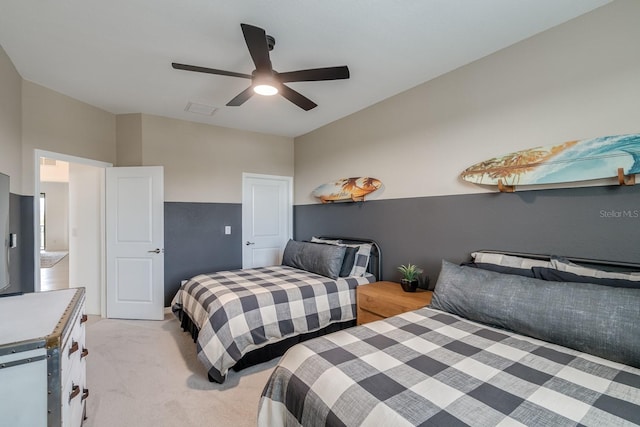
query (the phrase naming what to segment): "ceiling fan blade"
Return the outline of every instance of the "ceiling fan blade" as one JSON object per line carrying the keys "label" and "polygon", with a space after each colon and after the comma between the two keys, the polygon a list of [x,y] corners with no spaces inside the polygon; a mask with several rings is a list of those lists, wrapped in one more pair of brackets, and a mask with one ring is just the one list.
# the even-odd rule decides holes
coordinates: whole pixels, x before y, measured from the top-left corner
{"label": "ceiling fan blade", "polygon": [[282,84],[280,88],[280,94],[287,99],[299,107],[307,111],[311,110],[318,105],[312,101],[296,91],[283,84]]}
{"label": "ceiling fan blade", "polygon": [[284,83],[288,82],[311,81],[322,81],[329,80],[348,79],[350,76],[349,70],[347,66],[338,66],[336,67],[332,67],[311,69],[280,73],[278,75],[280,81]]}
{"label": "ceiling fan blade", "polygon": [[177,63],[172,63],[172,67],[175,69],[205,73],[228,76],[244,78],[251,79],[253,76],[246,74],[233,72],[197,66],[183,64]]}
{"label": "ceiling fan blade", "polygon": [[226,106],[239,106],[243,104],[245,102],[254,94],[253,87],[254,86],[250,86],[235,97],[226,104]]}
{"label": "ceiling fan blade", "polygon": [[263,72],[267,72],[271,73],[272,67],[269,55],[269,50],[266,33],[264,29],[247,24],[241,24],[241,26],[248,49],[258,73]]}

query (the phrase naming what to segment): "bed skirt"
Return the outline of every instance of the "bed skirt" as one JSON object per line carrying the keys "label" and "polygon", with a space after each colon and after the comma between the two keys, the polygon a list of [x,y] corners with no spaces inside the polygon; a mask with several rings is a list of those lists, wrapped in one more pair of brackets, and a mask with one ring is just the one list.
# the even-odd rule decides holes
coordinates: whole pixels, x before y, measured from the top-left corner
{"label": "bed skirt", "polygon": [[[248,352],[231,368],[236,372],[241,370],[273,359],[282,356],[289,348],[298,343],[324,335],[344,329],[356,326],[356,319],[349,321],[331,324],[319,330],[290,337],[285,339]],[[189,333],[196,343],[199,330],[188,314],[176,305],[172,308],[173,313],[177,316],[180,321],[182,330]],[[208,374],[209,381],[214,382],[219,382],[214,379]]]}

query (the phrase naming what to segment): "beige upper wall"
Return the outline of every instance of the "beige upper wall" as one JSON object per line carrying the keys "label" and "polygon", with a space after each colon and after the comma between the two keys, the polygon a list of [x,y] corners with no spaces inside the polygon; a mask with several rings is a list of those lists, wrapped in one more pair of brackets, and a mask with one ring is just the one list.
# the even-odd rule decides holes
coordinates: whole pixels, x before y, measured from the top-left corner
{"label": "beige upper wall", "polygon": [[21,141],[22,137],[21,110],[22,101],[21,84],[22,79],[4,50],[0,47],[0,172],[10,176],[10,192],[20,195],[22,186],[21,167]]}
{"label": "beige upper wall", "polygon": [[295,144],[295,204],[318,203],[309,193],[318,185],[338,178],[354,176],[373,176],[384,182],[384,190],[377,193],[376,198],[400,198],[496,191],[464,182],[458,178],[460,172],[474,163],[516,150],[581,138],[640,132],[638,100],[640,96],[640,56],[637,43],[640,38],[640,0],[620,0],[468,65],[296,139]]}
{"label": "beige upper wall", "polygon": [[140,113],[134,114],[124,114],[116,116],[116,152],[117,156],[116,163],[117,166],[138,166],[142,165],[142,118]]}
{"label": "beige upper wall", "polygon": [[242,172],[293,176],[293,139],[139,114],[114,115],[31,82],[22,80],[3,50],[0,54],[0,87],[3,101],[0,106],[0,171],[11,176],[12,191],[18,194],[34,195],[34,150],[38,149],[78,157],[110,163],[118,166],[163,165],[165,170],[165,199],[169,201],[240,203],[242,192]]}
{"label": "beige upper wall", "polygon": [[34,187],[34,150],[39,149],[109,163],[116,163],[116,136],[115,115],[23,79],[22,91],[22,195],[33,195]]}
{"label": "beige upper wall", "polygon": [[35,148],[112,163],[136,163],[136,157],[141,156],[143,165],[165,165],[166,200],[170,201],[241,202],[241,172],[295,176],[296,204],[315,203],[309,192],[319,184],[344,176],[374,176],[385,182],[385,190],[377,197],[390,198],[480,192],[486,189],[460,182],[457,176],[465,167],[484,159],[518,149],[560,142],[576,138],[640,131],[637,103],[640,93],[640,56],[636,47],[640,34],[637,18],[640,14],[640,1],[618,0],[612,4],[499,52],[297,139],[294,145],[291,139],[136,114],[122,119],[133,127],[126,133],[131,136],[140,120],[140,153],[134,145],[128,154],[117,155],[117,120],[114,115],[20,78],[6,54],[0,50],[0,150],[0,172],[10,174],[12,192],[33,195],[33,152]]}
{"label": "beige upper wall", "polygon": [[293,139],[241,131],[141,114],[114,115],[28,81],[22,82],[22,194],[33,195],[33,180],[34,150],[38,149],[110,163],[118,166],[163,165],[165,172],[165,200],[170,201],[241,203],[242,172],[293,176]]}
{"label": "beige upper wall", "polygon": [[293,176],[294,170],[293,138],[275,136],[231,129],[143,114],[142,119],[142,157],[144,166],[164,165],[165,200],[173,202],[199,202],[242,203],[242,172],[287,176]]}

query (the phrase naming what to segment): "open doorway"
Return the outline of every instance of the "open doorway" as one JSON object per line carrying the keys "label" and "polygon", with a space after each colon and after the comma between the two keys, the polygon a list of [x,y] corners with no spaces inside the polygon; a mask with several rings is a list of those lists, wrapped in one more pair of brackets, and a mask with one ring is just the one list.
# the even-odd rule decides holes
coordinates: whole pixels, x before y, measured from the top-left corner
{"label": "open doorway", "polygon": [[45,291],[69,288],[69,163],[64,161],[42,157],[40,161],[39,225],[40,251],[40,290]]}
{"label": "open doorway", "polygon": [[[35,195],[43,193],[44,197],[34,197],[35,271],[35,291],[82,287],[86,288],[86,308],[88,314],[102,315],[104,311],[105,274],[104,263],[104,169],[113,165],[106,163],[57,153],[35,150]],[[55,165],[66,169],[66,177],[55,180],[45,173]],[[52,267],[41,267],[41,260],[43,256],[48,258],[49,253],[57,253],[59,260],[54,259]]]}

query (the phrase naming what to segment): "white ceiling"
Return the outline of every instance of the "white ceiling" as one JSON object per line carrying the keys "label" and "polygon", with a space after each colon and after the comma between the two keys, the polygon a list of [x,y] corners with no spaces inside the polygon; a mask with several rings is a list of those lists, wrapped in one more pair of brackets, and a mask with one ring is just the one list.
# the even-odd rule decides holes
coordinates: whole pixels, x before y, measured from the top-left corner
{"label": "white ceiling", "polygon": [[[143,113],[291,137],[301,135],[603,5],[609,0],[198,0],[0,0],[0,43],[23,78],[116,114]],[[226,103],[248,86],[250,80],[171,69],[171,61],[250,74],[254,69],[239,24],[246,23],[264,28],[277,41],[271,56],[274,69],[281,72],[329,66],[348,65],[351,72],[350,80],[290,83],[291,87],[319,104],[315,109],[305,112],[281,97],[253,97],[240,107],[225,107]],[[212,117],[183,111],[189,102],[219,107]]]}

